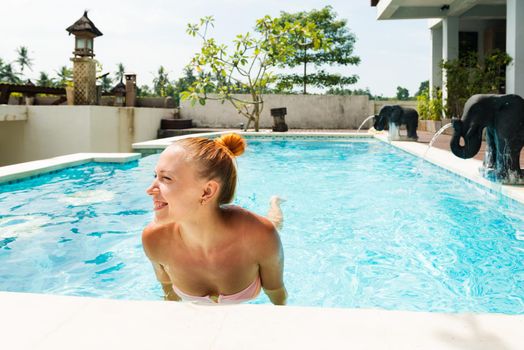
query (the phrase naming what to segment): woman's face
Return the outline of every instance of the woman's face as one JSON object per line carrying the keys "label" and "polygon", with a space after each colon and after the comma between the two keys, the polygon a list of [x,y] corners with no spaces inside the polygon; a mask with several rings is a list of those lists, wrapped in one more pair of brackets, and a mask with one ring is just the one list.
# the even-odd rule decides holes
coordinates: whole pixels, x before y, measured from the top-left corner
{"label": "woman's face", "polygon": [[175,222],[189,218],[199,208],[206,180],[199,178],[194,162],[190,162],[186,160],[186,152],[183,148],[176,146],[171,146],[162,153],[155,168],[155,179],[146,191],[148,195],[152,196],[155,215],[155,220],[157,223],[164,224]]}

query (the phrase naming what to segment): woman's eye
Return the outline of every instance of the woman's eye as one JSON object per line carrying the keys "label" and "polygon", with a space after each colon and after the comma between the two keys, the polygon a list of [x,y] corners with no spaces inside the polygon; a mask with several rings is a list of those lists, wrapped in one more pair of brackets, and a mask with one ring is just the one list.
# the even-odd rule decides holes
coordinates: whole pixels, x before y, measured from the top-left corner
{"label": "woman's eye", "polygon": [[165,176],[161,177],[166,180],[171,180],[171,178]]}

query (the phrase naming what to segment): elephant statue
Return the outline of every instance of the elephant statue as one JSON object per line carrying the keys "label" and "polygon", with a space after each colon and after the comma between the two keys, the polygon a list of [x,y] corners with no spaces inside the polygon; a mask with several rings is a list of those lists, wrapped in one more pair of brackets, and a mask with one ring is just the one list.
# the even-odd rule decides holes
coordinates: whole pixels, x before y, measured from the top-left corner
{"label": "elephant statue", "polygon": [[[524,173],[520,166],[520,153],[524,145],[524,98],[514,94],[502,95],[478,94],[470,97],[466,102],[461,119],[456,119],[452,121],[454,132],[450,142],[451,151],[457,156],[464,159],[473,158],[479,151],[481,146],[483,129],[486,128],[486,150],[481,171],[486,178],[494,178],[504,184],[524,184]],[[459,142],[463,138],[463,145]]]}
{"label": "elephant statue", "polygon": [[414,141],[418,140],[417,132],[418,122],[418,115],[417,111],[411,108],[408,108],[397,105],[385,105],[380,109],[379,114],[374,116],[374,128],[380,131],[384,129],[387,122],[389,125],[389,139],[393,141],[406,140],[400,136],[400,128],[401,124],[406,124],[407,136],[407,140]]}

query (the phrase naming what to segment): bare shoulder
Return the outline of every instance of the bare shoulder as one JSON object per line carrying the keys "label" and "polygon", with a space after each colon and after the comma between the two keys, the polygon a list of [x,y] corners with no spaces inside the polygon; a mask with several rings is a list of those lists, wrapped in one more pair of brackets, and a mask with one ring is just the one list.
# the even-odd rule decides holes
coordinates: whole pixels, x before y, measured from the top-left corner
{"label": "bare shoulder", "polygon": [[146,254],[150,259],[157,260],[160,256],[160,252],[164,250],[162,248],[166,246],[170,237],[169,232],[173,230],[173,224],[167,225],[159,225],[151,221],[144,229],[142,233],[142,243],[144,250]]}
{"label": "bare shoulder", "polygon": [[281,249],[280,239],[277,231],[273,223],[266,218],[250,211],[237,206],[230,206],[226,209],[230,212],[231,220],[243,231],[246,242],[253,249],[261,253],[267,252],[266,253],[278,251]]}

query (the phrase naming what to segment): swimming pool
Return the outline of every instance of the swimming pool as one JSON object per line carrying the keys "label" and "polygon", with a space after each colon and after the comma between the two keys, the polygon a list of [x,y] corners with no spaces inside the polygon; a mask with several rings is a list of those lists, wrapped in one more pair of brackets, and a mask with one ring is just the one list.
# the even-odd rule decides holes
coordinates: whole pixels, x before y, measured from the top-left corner
{"label": "swimming pool", "polygon": [[[246,155],[239,158],[239,185],[236,203],[263,214],[267,209],[267,199],[276,193],[284,197],[285,226],[281,234],[286,257],[285,278],[290,295],[289,304],[296,305],[458,312],[463,311],[481,312],[524,313],[524,265],[524,227],[523,206],[385,144],[376,142],[260,141],[250,140]],[[27,181],[0,186],[0,290],[131,299],[159,299],[161,291],[140,245],[140,231],[152,216],[150,201],[143,191],[152,179],[152,170],[158,156],[154,155],[124,166],[93,164],[73,168]],[[264,303],[268,300],[262,295],[254,303]]]}

